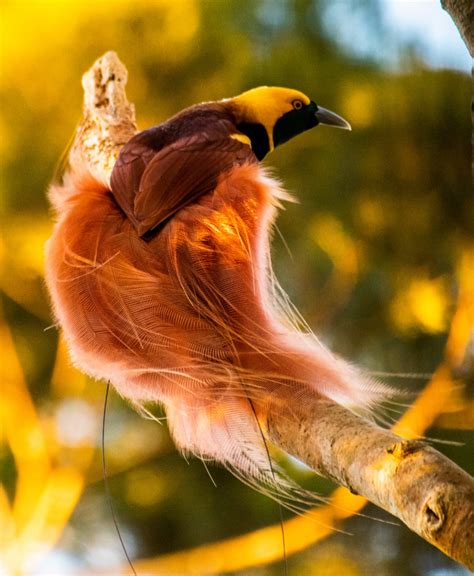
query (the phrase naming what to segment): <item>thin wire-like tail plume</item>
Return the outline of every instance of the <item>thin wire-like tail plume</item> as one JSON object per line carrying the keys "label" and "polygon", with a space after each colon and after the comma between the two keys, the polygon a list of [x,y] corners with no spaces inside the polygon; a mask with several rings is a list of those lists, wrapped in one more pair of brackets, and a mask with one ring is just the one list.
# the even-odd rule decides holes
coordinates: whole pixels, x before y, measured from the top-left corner
{"label": "thin wire-like tail plume", "polygon": [[126,558],[129,565],[134,576],[137,576],[137,573],[130,558],[128,553],[120,531],[118,522],[113,503],[113,500],[110,492],[107,473],[105,451],[105,430],[107,406],[110,386],[109,380],[106,385],[102,420],[101,439],[102,470],[103,474],[104,485],[106,496],[111,512],[116,531]]}

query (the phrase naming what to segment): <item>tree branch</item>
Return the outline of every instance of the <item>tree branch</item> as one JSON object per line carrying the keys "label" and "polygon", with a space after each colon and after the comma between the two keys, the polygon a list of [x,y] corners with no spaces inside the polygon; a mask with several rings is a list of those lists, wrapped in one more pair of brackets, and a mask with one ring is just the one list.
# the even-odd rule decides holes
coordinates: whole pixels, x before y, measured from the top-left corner
{"label": "tree branch", "polygon": [[[325,399],[316,399],[312,402],[288,407],[285,414],[275,411],[268,416],[266,426],[269,439],[289,453],[299,458],[321,474],[359,494],[398,517],[412,530],[453,558],[469,567],[474,569],[474,481],[470,476],[437,451],[421,442],[406,440],[365,420],[342,407]],[[84,119],[77,132],[71,151],[70,160],[84,162],[96,176],[107,181],[120,148],[136,131],[134,108],[128,103],[125,93],[127,71],[114,52],[108,52],[96,62],[82,79],[85,92]]]}
{"label": "tree branch", "polygon": [[436,450],[417,440],[406,440],[365,420],[336,404],[326,400],[318,400],[293,409],[292,417],[273,414],[268,417],[267,432],[270,440],[287,452],[299,458],[319,473],[346,487],[352,492],[362,495],[375,504],[399,518],[412,530],[448,555],[471,568],[474,568],[474,481],[469,475]]}
{"label": "tree branch", "polygon": [[441,0],[441,7],[448,12],[453,20],[458,29],[471,56],[474,57],[474,3],[470,0]]}
{"label": "tree branch", "polygon": [[77,130],[75,138],[70,151],[69,158],[71,164],[80,165],[85,164],[93,175],[100,180],[108,183],[113,166],[121,148],[137,131],[134,106],[128,102],[125,91],[128,75],[127,70],[120,60],[115,52],[109,51],[97,60],[91,68],[83,75],[82,84],[84,92],[83,119]]}
{"label": "tree branch", "polygon": [[[459,31],[466,46],[471,56],[474,57],[474,2],[471,0],[441,0],[441,6],[451,17]],[[474,175],[474,100],[471,100],[471,174]]]}

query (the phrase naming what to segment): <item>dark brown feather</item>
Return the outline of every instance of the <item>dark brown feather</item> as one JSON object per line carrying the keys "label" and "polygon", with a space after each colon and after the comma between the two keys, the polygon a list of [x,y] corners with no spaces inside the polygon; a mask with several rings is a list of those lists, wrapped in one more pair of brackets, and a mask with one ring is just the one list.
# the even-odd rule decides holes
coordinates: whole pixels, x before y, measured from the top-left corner
{"label": "dark brown feather", "polygon": [[221,176],[226,174],[233,166],[256,163],[256,158],[249,146],[229,137],[217,140],[205,135],[195,135],[178,141],[158,152],[144,170],[134,201],[133,214],[138,234],[142,236],[168,219],[179,210],[199,197],[212,192]]}
{"label": "dark brown feather", "polygon": [[[215,142],[214,150],[218,150],[220,145],[224,148],[229,136],[237,131],[232,110],[224,103],[209,103],[194,106],[179,113],[164,123],[139,133],[124,146],[114,167],[111,178],[111,190],[117,203],[137,230],[142,235],[165,220],[188,202],[206,192],[190,191],[190,181],[182,190],[184,194],[182,202],[179,197],[180,190],[173,190],[174,203],[168,202],[168,208],[156,213],[154,218],[150,216],[146,218],[147,222],[143,222],[145,215],[137,216],[136,208],[143,203],[136,198],[141,188],[144,192],[143,196],[146,200],[146,204],[157,210],[157,203],[152,203],[149,194],[149,184],[144,188],[140,182],[149,164],[153,161],[155,166],[148,176],[163,186],[161,179],[176,182],[179,178],[178,171],[182,172],[190,158],[180,160],[178,152],[184,152],[189,142],[194,152],[203,152],[203,148],[211,141]],[[240,144],[237,148],[230,140],[229,158],[234,150],[237,156],[241,156],[239,149],[247,156],[249,151]],[[204,158],[198,159],[196,155],[189,165],[194,170],[193,162],[200,163]],[[169,152],[175,152],[168,160],[165,151],[170,146]],[[212,161],[219,164],[220,158],[216,158],[206,163],[207,168]],[[256,158],[249,157],[250,162],[256,162]],[[161,199],[165,198],[166,191],[161,194]],[[203,189],[209,191],[209,185]],[[164,163],[161,167],[161,157]],[[223,162],[226,167],[229,162]]]}

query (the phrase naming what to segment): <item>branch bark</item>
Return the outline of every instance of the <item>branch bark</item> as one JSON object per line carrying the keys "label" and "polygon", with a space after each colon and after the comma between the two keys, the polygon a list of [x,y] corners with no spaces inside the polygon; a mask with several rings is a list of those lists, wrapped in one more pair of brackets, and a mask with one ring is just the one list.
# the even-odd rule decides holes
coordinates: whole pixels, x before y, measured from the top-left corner
{"label": "branch bark", "polygon": [[470,0],[441,0],[441,7],[448,12],[456,25],[472,58],[474,56],[474,3]]}
{"label": "branch bark", "polygon": [[375,504],[399,518],[412,530],[451,557],[469,567],[474,569],[474,481],[469,475],[440,453],[422,442],[414,440],[406,440],[363,419],[344,408],[327,400],[320,400],[297,408],[291,418],[272,413],[267,422],[267,432],[270,440],[287,452],[299,458],[319,473],[348,488],[351,492],[362,495]]}
{"label": "branch bark", "polygon": [[[398,517],[412,530],[462,564],[474,570],[474,480],[456,465],[431,447],[417,441],[406,440],[365,420],[342,407],[324,399],[316,400],[311,403],[289,407],[285,414],[273,411],[267,419],[266,426],[269,439],[289,453],[301,459],[319,473],[361,495]],[[127,71],[114,52],[108,52],[96,62],[82,79],[85,92],[84,119],[77,132],[70,154],[71,161],[86,163],[93,174],[107,182],[120,147],[136,132],[134,109],[128,102],[125,93]]]}
{"label": "branch bark", "polygon": [[[471,56],[474,57],[474,3],[470,0],[441,0],[441,6],[451,17],[459,31],[464,42]],[[474,98],[471,102],[471,175],[474,175]]]}
{"label": "branch bark", "polygon": [[108,183],[113,166],[121,148],[137,131],[134,106],[128,102],[126,95],[125,88],[128,78],[127,70],[115,52],[109,51],[97,60],[94,64],[82,77],[82,84],[84,92],[83,119],[78,128],[69,155],[70,164],[85,165],[95,177]]}

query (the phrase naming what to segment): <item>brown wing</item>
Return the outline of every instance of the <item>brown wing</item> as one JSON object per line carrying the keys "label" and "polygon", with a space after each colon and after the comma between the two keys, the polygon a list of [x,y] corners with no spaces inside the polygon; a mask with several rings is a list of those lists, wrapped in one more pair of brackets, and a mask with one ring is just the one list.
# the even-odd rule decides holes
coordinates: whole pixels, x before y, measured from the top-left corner
{"label": "brown wing", "polygon": [[199,197],[210,192],[214,189],[221,174],[229,170],[235,165],[256,162],[256,158],[249,146],[229,137],[221,139],[212,139],[203,135],[185,138],[177,141],[156,154],[144,171],[134,203],[134,215],[139,224],[137,229],[140,236],[161,224],[179,210]]}
{"label": "brown wing", "polygon": [[127,143],[122,149],[113,169],[111,177],[111,188],[116,201],[136,228],[138,223],[134,216],[133,208],[135,196],[140,184],[140,181],[148,163],[153,159],[158,150],[154,147],[153,137],[156,130],[151,129],[138,134]]}
{"label": "brown wing", "polygon": [[138,234],[142,236],[161,224],[182,208],[199,197],[212,191],[216,186],[219,176],[236,165],[258,162],[249,146],[231,137],[215,137],[199,134],[180,139],[158,151],[150,158],[148,149],[145,156],[140,155],[140,150],[131,150],[127,156],[121,160],[120,169],[114,169],[112,177],[112,188],[115,198],[137,230]]}

